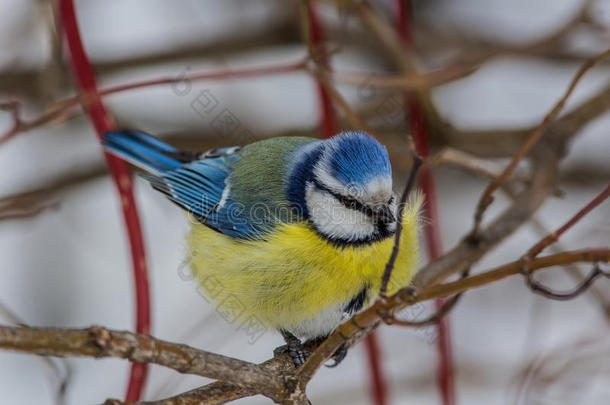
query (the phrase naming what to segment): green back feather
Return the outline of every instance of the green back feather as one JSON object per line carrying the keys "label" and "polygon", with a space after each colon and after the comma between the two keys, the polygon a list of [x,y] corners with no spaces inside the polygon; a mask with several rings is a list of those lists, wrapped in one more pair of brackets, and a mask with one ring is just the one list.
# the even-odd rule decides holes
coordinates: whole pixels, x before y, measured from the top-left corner
{"label": "green back feather", "polygon": [[278,215],[280,219],[286,222],[290,222],[290,202],[286,199],[285,190],[288,179],[289,170],[293,161],[293,153],[298,147],[318,140],[310,137],[276,137],[246,145],[239,153],[240,158],[235,164],[229,179],[231,186],[231,197],[244,205],[246,210],[253,209],[260,215],[262,208]]}

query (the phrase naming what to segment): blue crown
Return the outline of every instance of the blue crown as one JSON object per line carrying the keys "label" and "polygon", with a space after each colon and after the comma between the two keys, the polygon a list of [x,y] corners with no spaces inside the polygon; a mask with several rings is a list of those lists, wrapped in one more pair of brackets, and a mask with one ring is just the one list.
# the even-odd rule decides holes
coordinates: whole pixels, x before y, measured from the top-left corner
{"label": "blue crown", "polygon": [[391,166],[386,148],[375,139],[364,132],[345,132],[326,141],[326,152],[330,158],[329,163],[329,167],[333,176],[345,184],[366,184],[374,178],[380,176],[391,177]]}

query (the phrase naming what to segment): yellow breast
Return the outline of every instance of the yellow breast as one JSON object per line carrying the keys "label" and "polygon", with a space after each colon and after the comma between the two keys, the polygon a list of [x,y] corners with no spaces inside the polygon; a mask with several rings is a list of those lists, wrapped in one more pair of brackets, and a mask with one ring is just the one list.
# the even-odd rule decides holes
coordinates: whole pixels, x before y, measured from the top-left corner
{"label": "yellow breast", "polygon": [[[327,308],[347,302],[366,286],[376,295],[380,287],[381,277],[393,246],[394,237],[367,245],[350,247],[335,246],[324,239],[305,223],[281,224],[268,236],[266,241],[247,241],[235,239],[198,224],[194,224],[188,238],[191,268],[205,293],[219,305],[229,305],[233,316],[243,318],[254,317],[268,327],[288,329],[303,322],[314,318]],[[417,235],[417,219],[419,204],[414,202],[405,211],[400,250],[389,287],[390,294],[409,284],[418,260]]]}

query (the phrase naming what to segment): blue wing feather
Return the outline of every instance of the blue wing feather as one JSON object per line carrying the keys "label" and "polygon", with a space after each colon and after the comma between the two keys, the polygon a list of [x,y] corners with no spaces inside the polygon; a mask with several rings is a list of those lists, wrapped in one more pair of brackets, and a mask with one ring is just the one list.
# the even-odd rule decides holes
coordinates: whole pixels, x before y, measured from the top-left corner
{"label": "blue wing feather", "polygon": [[200,155],[192,154],[202,159],[185,163],[173,157],[179,151],[171,146],[145,133],[134,131],[118,131],[105,133],[103,144],[108,151],[146,170],[149,174],[144,175],[154,188],[164,194],[172,201],[195,216],[199,221],[213,229],[232,237],[240,239],[260,239],[266,231],[265,227],[252,221],[243,210],[241,205],[226,195],[222,205],[220,206],[229,176],[235,163],[240,159],[239,148],[233,147],[216,149]]}
{"label": "blue wing feather", "polygon": [[127,130],[127,131],[106,132],[104,136],[103,144],[108,151],[149,172],[159,172],[174,169],[180,166],[180,162],[164,154],[164,152],[175,152],[176,149],[147,134],[136,131]]}

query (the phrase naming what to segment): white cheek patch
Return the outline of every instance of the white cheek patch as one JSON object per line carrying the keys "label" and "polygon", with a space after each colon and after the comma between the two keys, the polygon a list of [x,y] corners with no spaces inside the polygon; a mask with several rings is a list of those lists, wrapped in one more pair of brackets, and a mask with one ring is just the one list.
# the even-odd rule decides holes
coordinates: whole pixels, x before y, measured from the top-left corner
{"label": "white cheek patch", "polygon": [[376,228],[371,218],[365,214],[361,212],[347,208],[329,193],[317,189],[312,183],[307,183],[305,197],[310,218],[313,223],[320,233],[332,239],[353,240],[359,240],[367,238],[375,234]]}
{"label": "white cheek patch", "polygon": [[387,204],[387,203],[393,195],[392,190],[392,178],[387,176],[377,176],[367,183],[364,188],[364,197],[372,204]]}

